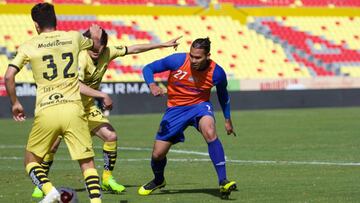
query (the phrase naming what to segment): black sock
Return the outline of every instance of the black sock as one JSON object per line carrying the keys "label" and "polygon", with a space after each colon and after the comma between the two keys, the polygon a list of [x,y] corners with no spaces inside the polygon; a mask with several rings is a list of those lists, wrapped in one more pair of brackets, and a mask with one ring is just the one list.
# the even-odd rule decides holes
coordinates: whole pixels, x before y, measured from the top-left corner
{"label": "black sock", "polygon": [[167,158],[165,157],[164,159],[160,160],[156,160],[152,159],[151,162],[151,166],[155,177],[154,182],[158,185],[162,183],[163,183],[164,179],[164,170],[167,162]]}

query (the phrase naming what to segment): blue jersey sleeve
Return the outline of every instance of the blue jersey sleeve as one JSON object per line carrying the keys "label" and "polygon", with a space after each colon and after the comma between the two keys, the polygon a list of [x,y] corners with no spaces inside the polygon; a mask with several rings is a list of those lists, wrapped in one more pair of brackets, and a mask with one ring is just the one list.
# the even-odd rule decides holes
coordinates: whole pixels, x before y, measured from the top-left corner
{"label": "blue jersey sleeve", "polygon": [[186,57],[186,53],[178,53],[166,57],[162,59],[158,60],[146,65],[143,69],[143,76],[145,81],[149,86],[149,84],[154,82],[154,73],[158,73],[170,70],[176,70],[182,66],[185,61]]}
{"label": "blue jersey sleeve", "polygon": [[216,65],[213,75],[213,83],[216,87],[217,94],[219,102],[221,106],[225,119],[230,119],[231,115],[230,114],[230,98],[227,89],[227,81],[226,74],[222,68],[218,65]]}

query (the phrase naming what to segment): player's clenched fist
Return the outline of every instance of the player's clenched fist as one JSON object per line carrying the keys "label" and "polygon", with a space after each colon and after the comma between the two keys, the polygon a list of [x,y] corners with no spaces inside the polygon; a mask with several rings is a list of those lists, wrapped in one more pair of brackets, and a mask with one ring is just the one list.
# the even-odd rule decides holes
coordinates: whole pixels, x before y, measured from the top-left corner
{"label": "player's clenched fist", "polygon": [[160,88],[159,86],[154,83],[151,83],[149,86],[152,94],[154,94],[152,95],[156,97],[159,96],[163,96],[165,93],[164,89]]}

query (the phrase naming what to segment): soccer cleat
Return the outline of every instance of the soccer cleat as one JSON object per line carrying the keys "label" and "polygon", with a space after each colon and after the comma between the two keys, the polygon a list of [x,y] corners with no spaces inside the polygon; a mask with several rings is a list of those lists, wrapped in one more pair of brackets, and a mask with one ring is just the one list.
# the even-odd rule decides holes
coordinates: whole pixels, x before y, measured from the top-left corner
{"label": "soccer cleat", "polygon": [[36,186],[34,189],[33,194],[32,192],[32,197],[35,198],[43,198],[44,194],[42,190]]}
{"label": "soccer cleat", "polygon": [[38,203],[56,203],[60,202],[60,196],[61,196],[60,194],[54,186],[49,193],[44,197],[45,198]]}
{"label": "soccer cleat", "polygon": [[113,177],[114,176],[110,176],[107,181],[102,182],[102,190],[105,191],[110,191],[116,193],[120,193],[125,190],[125,187],[122,185],[117,183]]}
{"label": "soccer cleat", "polygon": [[229,181],[225,179],[226,180],[223,180],[220,184],[220,193],[221,199],[229,199],[229,194],[230,196],[231,192],[237,189],[237,186],[235,181]]}
{"label": "soccer cleat", "polygon": [[158,185],[153,181],[155,180],[153,180],[148,183],[140,187],[138,191],[138,194],[141,195],[145,196],[150,194],[157,189],[165,187],[166,183],[165,179],[161,184],[158,184]]}

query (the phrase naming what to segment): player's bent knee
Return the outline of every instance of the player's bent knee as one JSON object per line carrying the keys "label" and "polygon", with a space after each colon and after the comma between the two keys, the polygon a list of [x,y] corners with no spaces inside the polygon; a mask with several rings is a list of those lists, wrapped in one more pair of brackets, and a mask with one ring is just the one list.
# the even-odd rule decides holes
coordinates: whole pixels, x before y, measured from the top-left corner
{"label": "player's bent knee", "polygon": [[30,163],[33,162],[35,162],[40,163],[42,159],[33,153],[27,150],[25,150],[24,166],[25,166]]}
{"label": "player's bent knee", "polygon": [[153,152],[152,155],[152,159],[155,160],[163,160],[165,158],[166,154]]}
{"label": "player's bent knee", "polygon": [[80,167],[82,171],[83,172],[88,169],[91,168],[95,168],[95,166],[94,162],[93,157],[89,157],[91,158],[87,158],[79,160],[78,160]]}
{"label": "player's bent knee", "polygon": [[112,133],[108,133],[105,137],[105,141],[108,142],[112,142],[117,141],[117,134],[114,132],[110,132]]}
{"label": "player's bent knee", "polygon": [[205,140],[208,142],[214,141],[217,137],[215,130],[211,128],[209,128],[207,129],[202,131],[202,134]]}

